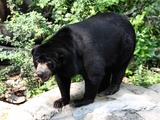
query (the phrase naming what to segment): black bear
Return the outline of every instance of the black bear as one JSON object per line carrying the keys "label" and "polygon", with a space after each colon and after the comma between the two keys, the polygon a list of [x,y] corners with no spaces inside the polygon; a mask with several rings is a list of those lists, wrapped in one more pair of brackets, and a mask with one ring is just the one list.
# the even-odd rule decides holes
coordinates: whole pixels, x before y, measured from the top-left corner
{"label": "black bear", "polygon": [[33,60],[35,67],[37,75],[42,81],[46,81],[53,75],[55,75],[57,83],[61,93],[62,98],[59,99],[54,102],[54,107],[59,108],[69,103],[70,99],[70,90],[71,78],[76,75],[79,74],[84,78],[85,82],[85,90],[84,97],[80,100],[75,100],[74,105],[76,107],[89,104],[93,102],[95,97],[97,93],[105,90],[106,95],[111,95],[118,91],[123,77],[128,64],[133,54],[135,48],[136,38],[134,29],[128,20],[124,17],[118,14],[114,13],[110,13],[102,13],[89,18],[81,22],[69,25],[63,27],[46,43],[34,48],[32,51],[33,56]]}

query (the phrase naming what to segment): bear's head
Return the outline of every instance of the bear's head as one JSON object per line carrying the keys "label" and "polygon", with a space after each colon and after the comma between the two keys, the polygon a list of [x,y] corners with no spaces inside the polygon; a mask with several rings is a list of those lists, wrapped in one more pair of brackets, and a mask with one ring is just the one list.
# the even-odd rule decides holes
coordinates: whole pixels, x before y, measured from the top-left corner
{"label": "bear's head", "polygon": [[57,70],[58,67],[60,63],[58,62],[60,62],[58,53],[53,51],[52,52],[47,48],[45,48],[41,46],[37,46],[32,49],[33,61],[36,73],[39,79],[43,82],[47,81],[52,75],[56,74]]}

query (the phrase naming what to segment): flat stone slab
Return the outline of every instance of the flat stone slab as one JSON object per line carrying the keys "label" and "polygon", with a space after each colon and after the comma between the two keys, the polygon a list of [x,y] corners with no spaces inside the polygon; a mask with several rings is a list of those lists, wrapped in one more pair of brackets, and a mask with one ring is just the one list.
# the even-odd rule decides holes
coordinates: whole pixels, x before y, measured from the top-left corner
{"label": "flat stone slab", "polygon": [[[122,84],[120,90],[116,94],[108,96],[106,96],[102,93],[97,95],[97,96],[94,103],[84,106],[76,108],[74,108],[70,105],[65,106],[61,109],[57,109],[53,108],[53,102],[59,98],[60,98],[60,93],[58,88],[55,88],[51,90],[33,98],[29,100],[25,103],[17,107],[12,108],[8,115],[7,120],[160,120],[160,84],[155,85],[147,89],[139,86],[135,86],[126,84]],[[77,98],[82,97],[84,92],[84,84],[85,83],[82,82],[78,83],[73,83],[71,86],[71,99],[73,100]]]}
{"label": "flat stone slab", "polygon": [[10,110],[16,107],[16,106],[11,104],[0,101],[0,120],[5,120],[7,117]]}

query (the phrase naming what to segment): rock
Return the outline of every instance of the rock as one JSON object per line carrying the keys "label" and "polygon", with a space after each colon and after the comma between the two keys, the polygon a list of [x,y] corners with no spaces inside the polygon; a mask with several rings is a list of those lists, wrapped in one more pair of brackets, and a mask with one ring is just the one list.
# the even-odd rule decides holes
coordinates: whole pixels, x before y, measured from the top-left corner
{"label": "rock", "polygon": [[148,88],[152,90],[153,90],[158,93],[160,93],[160,83],[158,84],[156,84],[150,87]]}
{"label": "rock", "polygon": [[11,104],[10,104],[0,101],[0,120],[6,120],[6,118],[10,110],[16,108],[16,106]]}
{"label": "rock", "polygon": [[160,68],[150,68],[152,71],[160,73]]}
{"label": "rock", "polygon": [[22,87],[26,86],[26,82],[19,79],[17,80],[7,80],[6,83],[7,86],[13,88],[11,89],[15,89],[12,91],[16,91],[15,92],[22,88]]}
{"label": "rock", "polygon": [[[160,89],[160,83],[159,85],[159,90],[154,90],[158,88],[156,85],[153,86],[148,89],[139,86],[135,86],[127,84],[122,84],[121,87],[120,91],[113,95],[107,96],[105,96],[103,92],[100,94],[98,94],[96,98],[94,103],[84,106],[78,108],[74,108],[70,105],[65,106],[61,109],[57,109],[53,108],[53,102],[60,97],[60,94],[58,88],[55,88],[49,91],[29,100],[15,109],[11,110],[9,114],[8,115],[7,120],[41,120],[159,120],[160,118],[160,94],[159,96]],[[84,83],[82,82],[80,83],[73,83],[71,86],[71,99],[74,100],[74,99],[82,97],[82,96],[84,92]]]}
{"label": "rock", "polygon": [[19,75],[18,77],[17,76],[13,77],[11,78],[13,79],[7,80],[5,85],[7,86],[7,89],[4,96],[1,97],[4,97],[5,101],[10,102],[8,103],[19,104],[24,103],[26,101],[25,94],[26,89],[27,91],[26,82],[23,80],[19,79]]}
{"label": "rock", "polygon": [[26,100],[27,99],[23,96],[20,97],[15,95],[16,94],[5,94],[6,101],[10,103],[17,104],[24,103]]}

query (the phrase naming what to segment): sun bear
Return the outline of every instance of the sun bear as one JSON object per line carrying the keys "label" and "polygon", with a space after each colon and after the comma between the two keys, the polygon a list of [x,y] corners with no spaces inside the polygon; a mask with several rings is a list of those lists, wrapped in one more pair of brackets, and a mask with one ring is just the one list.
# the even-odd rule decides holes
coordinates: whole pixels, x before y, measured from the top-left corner
{"label": "sun bear", "polygon": [[97,93],[105,90],[105,94],[109,95],[113,94],[118,91],[127,67],[135,49],[136,37],[134,29],[129,21],[123,16],[116,13],[107,12],[95,15],[81,22],[80,22],[62,27],[48,42],[36,47],[32,50],[33,60],[37,75],[43,82],[47,81],[54,74],[61,93],[61,98],[54,102],[54,107],[59,108],[69,104],[70,98],[70,92],[71,78],[79,73],[84,79],[85,83],[85,91],[84,96],[82,99],[74,101],[74,106],[77,107],[93,103]]}

